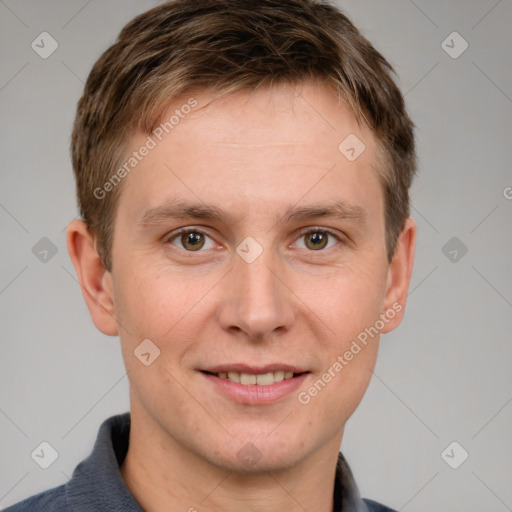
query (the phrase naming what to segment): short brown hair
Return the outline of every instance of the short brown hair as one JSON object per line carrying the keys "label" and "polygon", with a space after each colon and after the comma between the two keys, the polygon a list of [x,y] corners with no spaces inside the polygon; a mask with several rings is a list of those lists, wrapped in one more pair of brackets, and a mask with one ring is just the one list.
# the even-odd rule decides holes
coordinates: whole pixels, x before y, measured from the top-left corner
{"label": "short brown hair", "polygon": [[99,254],[108,270],[112,268],[111,251],[114,217],[121,187],[109,187],[109,193],[99,198],[97,190],[111,178],[120,164],[131,134],[138,130],[149,135],[160,122],[164,112],[174,97],[191,91],[207,89],[222,94],[238,91],[252,91],[263,85],[300,83],[314,78],[335,87],[340,98],[348,103],[359,122],[367,124],[374,134],[379,148],[380,174],[384,188],[387,254],[391,261],[398,237],[409,214],[409,190],[416,167],[413,125],[406,111],[403,98],[392,77],[393,69],[383,56],[365,39],[347,17],[334,6],[319,0],[175,0],[152,9],[138,16],[123,28],[116,42],[106,50],[93,67],[78,105],[72,136],[72,157],[81,216],[95,237]]}

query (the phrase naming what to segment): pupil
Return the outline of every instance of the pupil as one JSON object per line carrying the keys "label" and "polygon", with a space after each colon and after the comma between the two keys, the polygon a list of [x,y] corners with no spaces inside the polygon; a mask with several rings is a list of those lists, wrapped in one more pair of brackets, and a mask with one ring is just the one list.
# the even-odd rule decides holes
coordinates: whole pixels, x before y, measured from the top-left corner
{"label": "pupil", "polygon": [[309,236],[309,240],[311,248],[316,249],[320,249],[326,246],[327,238],[326,234],[319,232],[315,232]]}
{"label": "pupil", "polygon": [[183,236],[184,240],[182,240],[184,246],[195,250],[200,249],[204,243],[202,238],[202,234],[198,233],[188,233]]}
{"label": "pupil", "polygon": [[319,234],[320,233],[316,233],[312,235],[312,240],[314,244],[318,244],[322,242],[323,238],[323,235]]}

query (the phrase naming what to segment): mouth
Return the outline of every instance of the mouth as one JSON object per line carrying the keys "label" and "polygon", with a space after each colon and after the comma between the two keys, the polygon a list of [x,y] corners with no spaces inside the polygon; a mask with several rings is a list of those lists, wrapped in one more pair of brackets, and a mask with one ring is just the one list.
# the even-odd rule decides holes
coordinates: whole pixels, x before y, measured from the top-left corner
{"label": "mouth", "polygon": [[199,370],[213,386],[215,390],[219,392],[224,396],[238,403],[249,405],[260,405],[273,403],[297,390],[311,372],[300,368],[277,364],[260,367],[252,367],[245,365],[238,365],[220,366],[203,370]]}
{"label": "mouth", "polygon": [[203,373],[215,376],[221,379],[226,379],[234,383],[238,383],[242,385],[251,385],[268,386],[280,382],[284,380],[288,380],[308,372],[298,372],[279,370],[269,372],[254,374],[252,373],[229,371],[211,372],[207,371],[203,371]]}

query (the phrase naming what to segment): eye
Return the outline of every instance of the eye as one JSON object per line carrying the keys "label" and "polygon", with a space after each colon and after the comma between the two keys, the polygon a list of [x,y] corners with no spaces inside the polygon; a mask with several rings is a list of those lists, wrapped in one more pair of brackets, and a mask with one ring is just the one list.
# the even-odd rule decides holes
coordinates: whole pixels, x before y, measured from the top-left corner
{"label": "eye", "polygon": [[168,240],[171,244],[181,249],[183,249],[189,252],[196,252],[202,249],[211,249],[215,247],[215,242],[207,234],[197,230],[192,230],[188,230],[179,232],[170,237]]}
{"label": "eye", "polygon": [[336,245],[340,241],[338,237],[332,233],[328,231],[323,230],[315,229],[302,234],[297,243],[299,248],[317,251],[330,248]]}

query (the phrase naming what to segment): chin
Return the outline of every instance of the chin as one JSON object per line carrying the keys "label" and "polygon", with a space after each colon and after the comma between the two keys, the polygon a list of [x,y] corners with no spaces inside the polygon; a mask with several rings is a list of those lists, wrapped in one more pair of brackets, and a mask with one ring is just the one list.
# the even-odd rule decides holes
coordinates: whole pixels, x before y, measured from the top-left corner
{"label": "chin", "polygon": [[247,431],[239,436],[235,436],[229,443],[219,443],[218,447],[212,454],[211,450],[205,457],[210,463],[226,471],[241,474],[253,474],[285,471],[297,465],[313,448],[308,449],[304,441],[305,437],[299,439],[298,432],[288,433],[284,431],[279,435],[275,432],[269,435],[250,436]]}
{"label": "chin", "polygon": [[302,458],[300,454],[296,453],[291,453],[289,449],[279,453],[263,451],[256,448],[254,444],[248,442],[239,452],[233,453],[225,453],[220,457],[216,457],[210,462],[221,469],[233,473],[244,475],[251,475],[269,473],[277,473],[288,470],[296,466]]}

